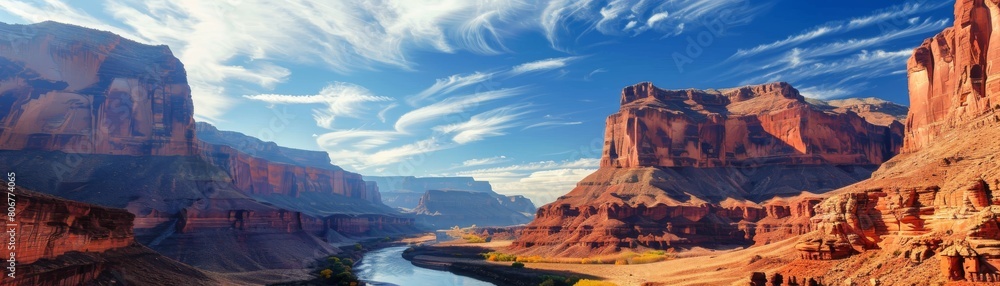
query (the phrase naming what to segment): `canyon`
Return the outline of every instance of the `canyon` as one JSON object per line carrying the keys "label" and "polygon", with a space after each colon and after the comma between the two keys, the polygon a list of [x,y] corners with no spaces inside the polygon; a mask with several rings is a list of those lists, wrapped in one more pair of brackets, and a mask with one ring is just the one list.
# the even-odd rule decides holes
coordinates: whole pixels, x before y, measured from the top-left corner
{"label": "canyon", "polygon": [[20,174],[33,174],[19,179],[19,185],[39,192],[71,200],[114,208],[122,208],[134,215],[134,240],[172,259],[206,270],[230,272],[302,268],[316,258],[336,252],[332,244],[342,242],[345,236],[381,236],[415,231],[413,219],[382,204],[376,185],[331,164],[326,153],[285,148],[234,132],[220,131],[209,125],[194,122],[191,94],[183,65],[166,46],[144,45],[107,32],[52,22],[27,25],[0,24],[0,31],[17,39],[0,44],[0,164]]}
{"label": "canyon", "polygon": [[774,83],[719,90],[663,90],[647,82],[627,87],[621,92],[621,111],[608,117],[600,168],[577,184],[576,188],[552,203],[541,207],[510,248],[513,252],[536,255],[579,257],[616,253],[625,249],[660,249],[718,245],[765,244],[814,231],[810,220],[824,193],[864,180],[883,162],[894,156],[902,146],[904,124],[894,120],[871,123],[853,110],[864,110],[870,116],[879,112],[882,119],[893,116],[879,108],[863,107],[865,101],[816,104],[809,102],[787,83]]}

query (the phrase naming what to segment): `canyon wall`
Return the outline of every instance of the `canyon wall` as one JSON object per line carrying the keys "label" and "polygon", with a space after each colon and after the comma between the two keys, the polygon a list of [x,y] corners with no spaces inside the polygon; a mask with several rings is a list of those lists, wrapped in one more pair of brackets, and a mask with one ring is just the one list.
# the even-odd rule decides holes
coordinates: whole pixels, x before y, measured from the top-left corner
{"label": "canyon wall", "polygon": [[[815,226],[809,221],[823,193],[866,179],[879,164],[895,155],[902,144],[902,124],[896,121],[873,124],[854,111],[862,109],[810,103],[787,83],[775,83],[720,90],[661,90],[647,82],[624,88],[621,97],[621,110],[607,118],[604,149],[599,170],[581,181],[572,191],[538,210],[534,221],[525,227],[510,249],[518,253],[577,257],[613,253],[626,249],[691,247],[727,244],[766,244],[813,231]],[[881,112],[876,108],[866,108],[868,115]],[[861,104],[835,103],[853,107]],[[886,113],[877,118],[892,117]]]}
{"label": "canyon wall", "polygon": [[73,153],[127,155],[193,155],[195,150],[193,107],[183,65],[166,46],[148,46],[104,32],[52,22],[45,22],[32,25],[11,25],[0,23],[0,32],[13,40],[0,43],[0,150],[43,150]]}

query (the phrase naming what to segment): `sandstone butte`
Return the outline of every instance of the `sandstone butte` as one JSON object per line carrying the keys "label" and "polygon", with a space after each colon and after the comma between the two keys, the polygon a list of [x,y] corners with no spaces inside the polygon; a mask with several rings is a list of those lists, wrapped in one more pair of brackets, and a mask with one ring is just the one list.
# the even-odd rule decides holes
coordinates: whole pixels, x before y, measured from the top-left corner
{"label": "sandstone butte", "polygon": [[511,251],[534,255],[580,257],[613,253],[628,248],[681,248],[727,244],[764,244],[813,231],[809,220],[822,197],[816,195],[866,179],[878,165],[894,156],[902,145],[903,125],[897,121],[881,121],[882,125],[872,123],[848,108],[839,108],[823,102],[810,103],[788,83],[774,83],[721,90],[662,90],[646,82],[623,89],[620,111],[608,117],[600,168],[577,184],[572,191],[538,210],[535,217],[511,246]]}
{"label": "sandstone butte", "polygon": [[1000,280],[1000,199],[996,192],[1000,187],[1000,105],[1000,66],[994,65],[1000,58],[1000,8],[995,0],[959,0],[954,7],[954,25],[925,41],[914,51],[907,65],[910,105],[901,153],[883,164],[869,179],[833,192],[815,208],[816,215],[810,219],[812,231],[798,238],[799,259],[773,271],[786,275],[821,277],[831,285],[855,281],[879,280],[884,285],[915,285],[943,284],[956,285],[997,284]]}
{"label": "sandstone butte", "polygon": [[413,219],[398,216],[396,212],[381,204],[376,186],[362,180],[361,176],[330,165],[327,154],[278,147],[205,127],[200,133],[213,142],[199,141],[193,114],[193,105],[184,67],[166,46],[143,45],[110,33],[50,21],[31,25],[0,25],[0,32],[13,40],[0,42],[0,164],[20,174],[32,174],[17,178],[20,186],[72,200],[125,209],[134,214],[136,240],[169,257],[205,269],[220,271],[249,271],[265,269],[299,268],[314,257],[333,252],[329,243],[350,235],[406,231],[413,228]]}
{"label": "sandstone butte", "polygon": [[[106,208],[94,205],[64,200],[16,187],[18,209],[15,222],[18,226],[16,250],[18,264],[15,278],[0,279],[0,285],[113,285],[124,283],[139,285],[217,285],[221,282],[200,270],[164,257],[149,249],[136,243],[133,234],[133,221],[134,215],[122,209]],[[156,275],[149,275],[148,271],[157,271]]]}

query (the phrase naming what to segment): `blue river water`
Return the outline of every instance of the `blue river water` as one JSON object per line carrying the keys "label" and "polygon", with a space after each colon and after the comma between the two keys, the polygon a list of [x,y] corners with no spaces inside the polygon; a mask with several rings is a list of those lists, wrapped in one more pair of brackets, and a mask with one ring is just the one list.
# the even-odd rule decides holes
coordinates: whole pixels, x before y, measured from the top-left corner
{"label": "blue river water", "polygon": [[360,263],[356,268],[358,277],[363,281],[371,285],[427,286],[491,286],[495,284],[447,272],[417,267],[402,257],[402,253],[408,247],[400,246],[380,249],[366,253]]}

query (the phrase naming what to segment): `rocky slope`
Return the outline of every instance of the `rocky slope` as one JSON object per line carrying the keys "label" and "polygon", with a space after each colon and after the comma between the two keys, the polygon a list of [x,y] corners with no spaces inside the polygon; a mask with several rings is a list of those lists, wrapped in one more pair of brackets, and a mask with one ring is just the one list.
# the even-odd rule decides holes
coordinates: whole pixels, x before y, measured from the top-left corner
{"label": "rocky slope", "polygon": [[[917,47],[908,63],[908,73],[911,108],[908,115],[903,152],[881,166],[870,179],[837,191],[816,207],[817,215],[811,219],[814,231],[800,238],[796,247],[802,259],[777,270],[781,273],[820,276],[837,283],[850,279],[858,280],[878,279],[889,285],[959,282],[971,283],[1000,281],[1000,215],[995,192],[1000,184],[1000,146],[994,142],[1000,135],[1000,90],[997,85],[997,68],[992,65],[1000,56],[996,51],[1000,21],[996,16],[1000,9],[995,1],[963,0],[955,3],[955,24]],[[880,266],[889,264],[898,265],[889,271]]]}
{"label": "rocky slope", "polygon": [[[22,186],[72,200],[125,209],[135,215],[136,240],[170,257],[195,266],[221,271],[245,271],[302,267],[316,257],[331,253],[330,240],[345,236],[412,229],[412,219],[395,216],[394,211],[374,201],[377,196],[357,174],[346,172],[313,153],[280,147],[230,133],[208,130],[207,139],[220,144],[198,141],[192,113],[192,102],[183,67],[166,46],[146,46],[106,32],[51,22],[29,25],[0,25],[0,31],[15,40],[0,42],[0,165],[20,174],[31,174],[19,178]],[[281,245],[272,247],[273,241],[282,241]]]}
{"label": "rocky slope", "polygon": [[[46,195],[16,188],[16,218],[14,222],[17,232],[14,251],[18,260],[14,280],[7,277],[0,279],[0,285],[112,285],[116,283],[125,283],[141,285],[217,285],[221,282],[199,270],[164,257],[147,248],[135,243],[132,229],[134,215],[122,209],[114,209],[60,199]],[[156,271],[154,276],[149,271]]]}
{"label": "rocky slope", "polygon": [[585,256],[618,251],[622,248],[662,248],[754,243],[762,244],[811,231],[808,219],[819,198],[802,192],[822,193],[866,179],[876,166],[894,155],[901,145],[902,124],[896,121],[884,127],[867,121],[855,112],[811,104],[787,83],[776,83],[721,90],[662,90],[649,83],[641,83],[622,90],[621,111],[608,117],[601,168],[580,182],[574,190],[538,210],[535,219],[512,245],[514,251],[555,256]]}
{"label": "rocky slope", "polygon": [[445,228],[457,225],[464,227],[474,224],[480,226],[499,226],[523,224],[530,221],[530,215],[537,209],[530,200],[523,196],[506,196],[494,192],[489,182],[477,181],[470,177],[426,177],[420,178],[409,176],[366,176],[365,179],[373,181],[378,185],[385,203],[389,206],[409,210],[416,215],[416,222],[432,228]]}

